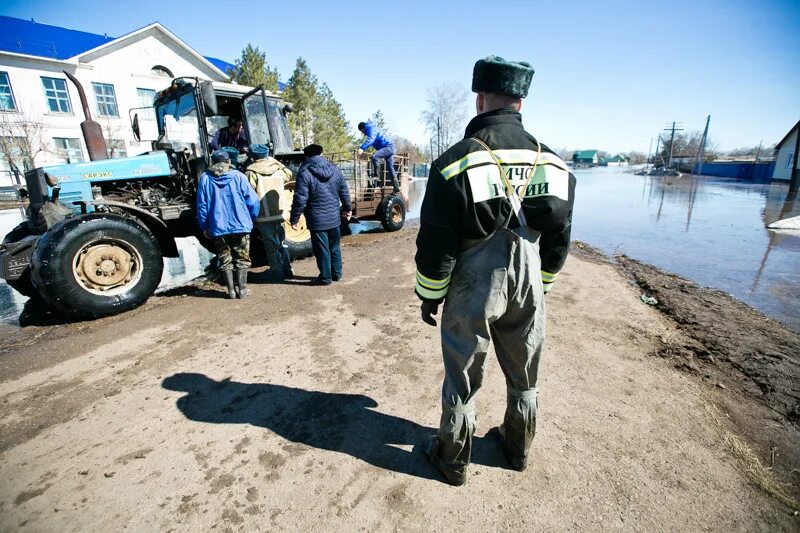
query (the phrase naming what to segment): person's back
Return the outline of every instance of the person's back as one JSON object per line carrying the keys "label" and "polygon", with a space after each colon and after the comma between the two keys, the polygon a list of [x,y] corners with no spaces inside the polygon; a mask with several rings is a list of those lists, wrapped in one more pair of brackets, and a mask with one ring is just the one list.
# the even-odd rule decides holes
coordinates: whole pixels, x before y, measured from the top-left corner
{"label": "person's back", "polygon": [[[308,159],[298,170],[295,188],[295,199],[305,205],[303,212],[306,218],[306,223],[309,229],[317,231],[339,227],[341,223],[341,216],[340,201],[349,212],[349,191],[345,180],[339,168],[321,155],[317,155]],[[295,206],[300,204],[293,204],[292,215],[299,214],[295,212]]]}
{"label": "person's back", "polygon": [[320,145],[310,145],[303,149],[308,160],[298,170],[290,218],[291,226],[296,229],[301,213],[305,214],[307,226],[311,232],[312,246],[320,273],[317,283],[323,285],[329,285],[334,281],[342,280],[342,262],[340,246],[340,227],[342,216],[349,218],[352,209],[347,185],[340,170],[321,155],[323,150]]}
{"label": "person's back", "polygon": [[264,274],[265,278],[274,281],[278,281],[293,277],[293,271],[291,267],[291,258],[287,248],[282,244],[285,239],[284,218],[284,185],[293,178],[289,169],[277,160],[268,155],[269,151],[267,145],[255,144],[250,147],[250,158],[254,161],[246,168],[246,176],[261,202],[261,212],[256,222],[267,256],[267,261],[270,268]]}
{"label": "person's back", "polygon": [[[212,153],[212,166],[199,177],[196,204],[196,215],[198,224],[205,235],[214,240],[220,263],[219,267],[225,277],[229,298],[246,296],[249,292],[246,286],[246,275],[250,266],[249,247],[249,235],[253,228],[253,219],[259,215],[260,205],[258,198],[243,174],[237,170],[231,168],[229,155],[223,149]],[[237,281],[234,285],[234,265],[237,272]]]}
{"label": "person's back", "polygon": [[421,300],[422,320],[434,326],[439,305],[444,302],[441,331],[445,376],[442,392],[442,414],[439,432],[426,446],[427,456],[452,485],[464,484],[470,459],[476,415],[475,397],[482,384],[483,371],[490,341],[494,343],[496,356],[506,378],[507,405],[503,423],[490,432],[497,437],[511,469],[524,470],[536,428],[538,367],[543,345],[546,319],[544,294],[549,291],[566,258],[569,244],[575,179],[563,162],[523,128],[520,112],[534,73],[529,64],[490,57],[477,61],[472,75],[478,115],[469,122],[464,138],[433,162],[421,210],[416,258],[417,272],[416,292]]}

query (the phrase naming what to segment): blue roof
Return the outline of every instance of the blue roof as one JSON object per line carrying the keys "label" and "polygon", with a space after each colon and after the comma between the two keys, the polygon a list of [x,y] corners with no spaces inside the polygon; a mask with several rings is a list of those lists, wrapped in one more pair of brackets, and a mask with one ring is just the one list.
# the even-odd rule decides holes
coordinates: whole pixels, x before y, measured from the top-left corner
{"label": "blue roof", "polygon": [[[106,35],[101,35],[49,25],[7,16],[0,16],[0,51],[4,51],[62,60],[70,58],[117,39]],[[228,68],[234,68],[233,64],[211,57],[204,58],[227,75]]]}

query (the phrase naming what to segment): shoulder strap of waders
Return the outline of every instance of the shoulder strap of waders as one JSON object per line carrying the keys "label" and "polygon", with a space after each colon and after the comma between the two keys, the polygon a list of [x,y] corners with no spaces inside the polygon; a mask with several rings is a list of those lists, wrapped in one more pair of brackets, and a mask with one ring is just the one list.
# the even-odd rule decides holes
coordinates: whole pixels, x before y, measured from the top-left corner
{"label": "shoulder strap of waders", "polygon": [[[516,214],[521,226],[526,226],[527,222],[523,211],[522,204],[523,199],[514,188],[504,170],[501,163],[490,147],[481,140],[473,136],[472,139],[482,146],[490,155],[497,166],[500,178],[503,183],[507,198],[511,204],[513,213]],[[533,170],[521,190],[525,191],[536,173],[536,169],[538,165],[541,153],[541,144],[537,141],[537,154],[533,166]],[[510,221],[510,215],[503,226],[507,227]]]}

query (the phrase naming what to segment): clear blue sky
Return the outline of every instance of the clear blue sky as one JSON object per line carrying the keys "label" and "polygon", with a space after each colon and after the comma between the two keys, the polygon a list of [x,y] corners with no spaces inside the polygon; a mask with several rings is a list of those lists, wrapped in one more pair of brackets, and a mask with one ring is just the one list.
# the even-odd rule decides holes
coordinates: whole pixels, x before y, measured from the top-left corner
{"label": "clear blue sky", "polygon": [[267,51],[269,61],[288,79],[297,56],[303,56],[320,79],[328,83],[353,125],[380,108],[394,131],[420,143],[428,140],[418,116],[425,105],[425,87],[454,80],[468,88],[475,59],[491,54],[532,62],[536,72],[524,112],[526,128],[553,148],[598,148],[610,151],[647,150],[651,138],[671,120],[681,121],[686,129],[702,129],[706,114],[712,114],[711,136],[724,149],[778,141],[800,117],[800,3],[796,0],[704,0],[572,2],[488,1],[309,2],[304,0],[252,2],[171,2],[144,0],[115,2],[98,9],[96,2],[87,0],[31,1],[5,0],[0,13],[86,31],[117,36],[158,20],[199,52],[233,62],[248,41]]}

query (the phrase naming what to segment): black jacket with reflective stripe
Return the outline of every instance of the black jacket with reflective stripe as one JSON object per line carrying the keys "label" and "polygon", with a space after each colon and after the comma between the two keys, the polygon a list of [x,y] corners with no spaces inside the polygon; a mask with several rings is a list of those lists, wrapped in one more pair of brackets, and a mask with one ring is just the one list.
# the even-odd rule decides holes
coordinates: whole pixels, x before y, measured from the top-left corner
{"label": "black jacket with reflective stripe", "polygon": [[508,221],[511,229],[518,227],[519,223],[507,198],[496,162],[486,150],[472,138],[478,138],[491,148],[512,185],[523,199],[523,210],[528,226],[540,232],[540,251],[543,281],[547,290],[566,260],[570,240],[571,220],[576,180],[565,164],[547,146],[541,145],[523,128],[521,115],[512,108],[479,114],[467,126],[465,138],[450,148],[432,164],[421,210],[421,225],[417,238],[417,277],[416,292],[423,299],[440,300],[446,296],[450,276],[462,241],[486,238]]}

